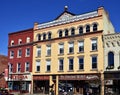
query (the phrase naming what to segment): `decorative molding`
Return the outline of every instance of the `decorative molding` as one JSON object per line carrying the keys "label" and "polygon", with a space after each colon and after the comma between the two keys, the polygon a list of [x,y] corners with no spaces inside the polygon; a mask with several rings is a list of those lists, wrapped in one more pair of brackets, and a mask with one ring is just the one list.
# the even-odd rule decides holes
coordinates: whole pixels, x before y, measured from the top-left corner
{"label": "decorative molding", "polygon": [[49,27],[59,25],[73,22],[85,19],[89,19],[88,18],[99,16],[98,15],[97,11],[93,11],[93,12],[88,13],[76,16],[72,16],[65,14],[62,15],[60,19],[49,22],[41,24],[38,25],[38,29],[46,28]]}

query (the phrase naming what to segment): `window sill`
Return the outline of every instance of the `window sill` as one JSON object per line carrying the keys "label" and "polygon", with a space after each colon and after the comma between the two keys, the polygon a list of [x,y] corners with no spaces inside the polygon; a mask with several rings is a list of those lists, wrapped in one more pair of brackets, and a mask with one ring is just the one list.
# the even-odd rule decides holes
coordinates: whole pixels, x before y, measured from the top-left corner
{"label": "window sill", "polygon": [[74,72],[74,70],[69,70],[66,72]]}
{"label": "window sill", "polygon": [[40,71],[35,71],[35,73],[40,73]]}
{"label": "window sill", "polygon": [[51,57],[51,55],[46,55],[46,57]]}
{"label": "window sill", "polygon": [[26,55],[25,57],[30,57],[30,55]]}
{"label": "window sill", "polygon": [[75,53],[73,51],[72,53],[68,53],[68,55],[71,55]]}
{"label": "window sill", "polygon": [[36,56],[36,58],[40,58],[42,56]]}
{"label": "window sill", "polygon": [[52,71],[47,71],[44,73],[50,73]]}
{"label": "window sill", "polygon": [[89,52],[98,52],[98,50],[92,50]]}
{"label": "window sill", "polygon": [[96,67],[95,69],[91,69],[90,71],[98,71],[98,69]]}
{"label": "window sill", "polygon": [[65,72],[63,70],[59,70],[58,72]]}
{"label": "window sill", "polygon": [[84,70],[85,69],[81,69],[77,70],[77,72],[83,72]]}
{"label": "window sill", "polygon": [[84,53],[84,51],[80,51],[82,52],[77,52],[77,54]]}
{"label": "window sill", "polygon": [[63,56],[65,54],[63,53],[59,54],[57,55],[59,56]]}

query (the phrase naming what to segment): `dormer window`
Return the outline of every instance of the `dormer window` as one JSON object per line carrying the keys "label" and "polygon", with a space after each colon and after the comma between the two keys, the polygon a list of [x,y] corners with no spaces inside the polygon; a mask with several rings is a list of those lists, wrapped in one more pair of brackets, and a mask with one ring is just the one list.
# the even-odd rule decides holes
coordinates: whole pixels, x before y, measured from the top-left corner
{"label": "dormer window", "polygon": [[22,39],[19,39],[18,42],[18,44],[22,44]]}
{"label": "dormer window", "polygon": [[90,25],[86,25],[86,33],[89,32],[90,32]]}
{"label": "dormer window", "polygon": [[98,26],[95,22],[95,24],[93,24],[93,30],[94,32],[98,30]]}

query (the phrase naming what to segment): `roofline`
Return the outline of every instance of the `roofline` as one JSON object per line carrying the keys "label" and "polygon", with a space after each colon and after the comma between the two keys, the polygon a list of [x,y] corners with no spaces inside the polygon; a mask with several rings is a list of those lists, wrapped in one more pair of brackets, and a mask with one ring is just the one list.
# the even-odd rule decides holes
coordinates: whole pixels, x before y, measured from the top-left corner
{"label": "roofline", "polygon": [[23,32],[27,32],[28,31],[33,30],[33,28],[28,28],[30,29],[21,30],[16,32],[12,32],[7,35],[10,35],[15,34]]}
{"label": "roofline", "polygon": [[66,10],[64,11],[58,16],[53,20],[56,20],[62,15],[66,12],[69,14],[73,15],[73,16],[77,15]]}

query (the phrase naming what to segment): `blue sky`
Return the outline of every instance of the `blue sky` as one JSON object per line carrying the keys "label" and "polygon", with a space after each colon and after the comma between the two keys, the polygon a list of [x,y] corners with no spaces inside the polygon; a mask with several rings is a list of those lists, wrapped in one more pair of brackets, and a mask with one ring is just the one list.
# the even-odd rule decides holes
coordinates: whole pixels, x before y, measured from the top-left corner
{"label": "blue sky", "polygon": [[8,33],[15,32],[22,30],[29,29],[27,28],[32,28],[34,24],[34,22],[38,22],[40,23],[47,22],[53,20],[63,12],[64,8],[64,6],[68,5],[68,11],[69,11],[75,14],[80,14],[95,10],[97,10],[98,7],[103,6],[109,13],[111,21],[113,24],[115,28],[116,32],[120,32],[120,1],[118,0],[0,0],[0,54],[5,55],[7,55],[8,39]]}

